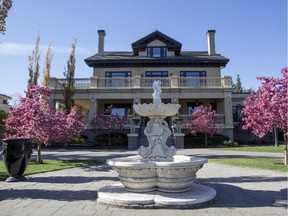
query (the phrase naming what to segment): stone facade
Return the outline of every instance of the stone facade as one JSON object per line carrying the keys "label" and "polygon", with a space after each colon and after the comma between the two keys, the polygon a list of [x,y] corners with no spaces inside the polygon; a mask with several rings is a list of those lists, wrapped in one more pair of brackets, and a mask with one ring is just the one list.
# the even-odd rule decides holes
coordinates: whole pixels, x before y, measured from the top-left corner
{"label": "stone facade", "polygon": [[[233,140],[232,90],[231,81],[231,77],[227,76],[221,77],[221,70],[228,63],[229,59],[216,53],[215,44],[215,30],[208,30],[207,34],[208,42],[208,51],[181,51],[182,44],[174,39],[158,31],[153,32],[133,43],[132,44],[132,51],[122,52],[105,52],[104,38],[106,34],[104,30],[98,31],[99,37],[98,53],[84,60],[93,70],[90,77],[75,79],[75,85],[76,89],[74,97],[75,104],[79,107],[80,111],[87,116],[87,121],[91,120],[96,112],[103,112],[108,104],[113,104],[124,112],[129,115],[133,115],[133,104],[144,103],[152,103],[152,84],[153,80],[161,80],[162,84],[162,99],[163,103],[179,103],[181,107],[178,114],[185,120],[189,119],[189,116],[197,106],[202,104],[207,106],[212,105],[212,108],[216,110],[219,121],[224,129],[224,133]],[[52,103],[61,102],[63,98],[59,84],[65,80],[51,77],[49,86],[53,88]]]}

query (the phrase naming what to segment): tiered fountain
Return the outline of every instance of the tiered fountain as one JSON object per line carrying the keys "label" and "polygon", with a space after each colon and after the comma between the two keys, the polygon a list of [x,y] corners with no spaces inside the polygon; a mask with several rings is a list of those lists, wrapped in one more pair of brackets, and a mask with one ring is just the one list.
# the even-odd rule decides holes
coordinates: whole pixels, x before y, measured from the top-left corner
{"label": "tiered fountain", "polygon": [[136,113],[142,116],[147,116],[150,118],[144,131],[149,143],[148,147],[142,146],[138,149],[139,155],[135,156],[118,158],[107,160],[107,164],[117,171],[120,180],[122,184],[118,184],[101,188],[98,192],[98,202],[113,205],[125,207],[143,207],[147,206],[152,207],[172,207],[179,208],[196,207],[206,205],[213,201],[216,195],[216,191],[212,188],[194,183],[196,177],[196,173],[207,162],[207,158],[196,157],[192,157],[181,155],[176,155],[176,148],[173,146],[167,147],[166,142],[171,133],[167,123],[164,118],[168,116],[172,116],[176,114],[180,108],[180,104],[163,104],[161,101],[161,81],[154,81],[153,86],[154,91],[152,104],[135,104],[133,107]]}

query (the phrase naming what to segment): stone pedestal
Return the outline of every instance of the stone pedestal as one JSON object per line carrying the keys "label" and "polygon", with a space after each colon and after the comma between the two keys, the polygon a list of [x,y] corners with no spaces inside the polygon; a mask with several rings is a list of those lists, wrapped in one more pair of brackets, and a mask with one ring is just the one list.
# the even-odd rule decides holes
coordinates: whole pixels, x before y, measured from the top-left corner
{"label": "stone pedestal", "polygon": [[129,133],[131,134],[127,134],[128,138],[128,150],[134,150],[138,148],[138,145],[139,135],[134,133]]}
{"label": "stone pedestal", "polygon": [[175,145],[176,149],[184,149],[184,140],[185,134],[183,133],[175,133],[174,135],[175,141]]}

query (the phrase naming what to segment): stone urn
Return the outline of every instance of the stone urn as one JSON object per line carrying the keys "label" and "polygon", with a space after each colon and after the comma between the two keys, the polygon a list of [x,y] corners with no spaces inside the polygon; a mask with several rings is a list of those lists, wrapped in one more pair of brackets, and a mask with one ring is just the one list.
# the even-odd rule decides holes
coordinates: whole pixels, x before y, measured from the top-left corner
{"label": "stone urn", "polygon": [[32,152],[32,139],[28,138],[9,138],[7,139],[3,139],[3,150],[1,154],[3,155],[3,160],[7,171],[10,177],[5,180],[9,182],[20,181],[25,181],[26,179],[23,175],[29,163]]}

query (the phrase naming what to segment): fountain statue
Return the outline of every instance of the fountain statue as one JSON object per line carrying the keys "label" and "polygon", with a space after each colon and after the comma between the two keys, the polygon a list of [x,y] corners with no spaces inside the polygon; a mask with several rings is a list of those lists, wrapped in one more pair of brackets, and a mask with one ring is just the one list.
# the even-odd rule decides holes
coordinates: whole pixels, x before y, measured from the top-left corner
{"label": "fountain statue", "polygon": [[162,104],[160,94],[161,96],[161,81],[154,81],[153,85],[154,93],[152,94],[153,98],[153,104],[135,104],[133,107],[136,113],[142,116],[147,116],[150,118],[144,131],[144,133],[147,137],[149,143],[148,147],[141,146],[138,151],[140,156],[142,157],[142,161],[173,161],[173,157],[176,153],[176,148],[173,146],[167,147],[166,142],[171,133],[167,123],[164,119],[167,116],[171,116],[176,114],[180,108],[180,104]]}
{"label": "fountain statue", "polygon": [[[191,205],[206,203],[214,199],[216,195],[216,191],[209,187],[193,183],[196,177],[196,173],[207,162],[207,158],[185,156],[183,155],[176,155],[177,149],[173,146],[167,146],[166,142],[171,133],[167,123],[164,119],[168,116],[172,116],[179,112],[180,104],[163,104],[161,101],[161,81],[153,81],[153,103],[147,104],[134,104],[133,108],[137,114],[150,118],[143,133],[147,136],[149,145],[140,147],[138,151],[139,155],[135,156],[116,158],[107,160],[107,164],[117,171],[120,180],[122,184],[117,186],[110,187],[108,186],[103,188],[98,191],[98,200],[107,204],[119,205],[129,207],[131,203],[136,204],[143,205],[144,194],[149,196],[151,192],[158,193],[157,191],[168,193],[172,197],[171,193],[175,193],[178,197],[185,196],[184,203],[179,202],[179,200],[174,202],[170,199],[168,203],[172,203],[176,206]],[[151,202],[154,204],[167,205],[167,200],[163,203],[163,198],[168,196],[162,196],[162,204],[161,199],[156,202],[154,194],[152,202],[149,197],[148,202],[151,206]],[[123,194],[131,192],[126,200]],[[137,193],[141,193],[139,202],[137,202]],[[117,190],[120,194],[117,200]],[[187,196],[192,198],[187,200]],[[130,197],[134,197],[132,202]]]}

